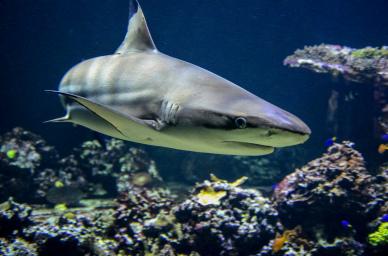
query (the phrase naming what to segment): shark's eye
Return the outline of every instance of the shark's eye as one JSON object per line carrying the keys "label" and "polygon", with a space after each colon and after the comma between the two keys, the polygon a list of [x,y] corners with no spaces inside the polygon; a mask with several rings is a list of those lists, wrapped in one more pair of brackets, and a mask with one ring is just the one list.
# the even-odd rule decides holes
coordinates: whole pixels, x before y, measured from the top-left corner
{"label": "shark's eye", "polygon": [[243,129],[246,128],[247,124],[247,120],[243,117],[239,117],[235,119],[235,123],[237,128]]}

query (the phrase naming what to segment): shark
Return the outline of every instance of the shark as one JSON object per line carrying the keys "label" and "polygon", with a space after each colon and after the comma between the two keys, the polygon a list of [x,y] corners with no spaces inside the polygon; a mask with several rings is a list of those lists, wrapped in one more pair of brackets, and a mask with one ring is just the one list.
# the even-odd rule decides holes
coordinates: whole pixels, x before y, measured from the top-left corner
{"label": "shark", "polygon": [[63,77],[57,90],[47,90],[59,95],[66,112],[64,117],[54,119],[47,122],[73,123],[112,137],[137,143],[189,151],[217,154],[254,156],[269,154],[276,148],[291,146],[303,143],[309,138],[311,131],[307,125],[296,116],[266,101],[228,80],[198,66],[164,54],[157,49],[149,31],[142,9],[137,0],[129,0],[129,20],[127,32],[124,40],[116,51],[112,54],[85,60],[71,68]]}

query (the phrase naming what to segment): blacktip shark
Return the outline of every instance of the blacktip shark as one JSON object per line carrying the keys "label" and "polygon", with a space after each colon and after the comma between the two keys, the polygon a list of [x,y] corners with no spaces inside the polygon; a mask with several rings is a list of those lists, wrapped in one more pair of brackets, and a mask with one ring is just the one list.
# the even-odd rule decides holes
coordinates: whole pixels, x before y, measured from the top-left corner
{"label": "blacktip shark", "polygon": [[151,36],[140,5],[136,0],[131,0],[128,30],[123,42],[114,54],[94,58],[81,62],[66,73],[61,82],[58,91],[49,91],[59,94],[67,111],[67,115],[47,122],[70,122],[113,137],[138,143],[190,151],[232,155],[262,155],[272,153],[274,148],[294,145],[306,142],[311,132],[307,125],[295,116],[273,105],[231,82],[215,74],[190,63],[166,55],[158,51]]}

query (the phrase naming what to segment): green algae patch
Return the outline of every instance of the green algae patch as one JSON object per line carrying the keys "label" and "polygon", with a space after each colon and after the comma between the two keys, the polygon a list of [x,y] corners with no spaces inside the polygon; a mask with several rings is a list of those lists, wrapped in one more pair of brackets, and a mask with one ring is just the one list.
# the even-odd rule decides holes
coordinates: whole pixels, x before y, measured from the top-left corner
{"label": "green algae patch", "polygon": [[351,56],[355,58],[373,58],[388,57],[388,49],[384,48],[385,47],[378,48],[366,47],[366,48],[355,50],[351,53]]}

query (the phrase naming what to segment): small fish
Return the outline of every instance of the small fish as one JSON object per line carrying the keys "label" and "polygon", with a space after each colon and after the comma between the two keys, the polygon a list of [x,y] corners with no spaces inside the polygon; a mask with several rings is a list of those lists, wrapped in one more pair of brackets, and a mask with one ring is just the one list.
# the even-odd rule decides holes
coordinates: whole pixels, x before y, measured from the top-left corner
{"label": "small fish", "polygon": [[130,179],[132,184],[139,187],[144,187],[152,183],[153,179],[151,175],[147,172],[137,172],[139,173],[134,173]]}
{"label": "small fish", "polygon": [[356,98],[357,94],[355,94],[355,93],[351,91],[352,92],[350,92],[346,95],[345,96],[344,100],[347,102],[352,101]]}
{"label": "small fish", "polygon": [[388,214],[384,214],[381,218],[381,221],[384,222],[388,222]]}
{"label": "small fish", "polygon": [[332,146],[337,139],[336,137],[332,137],[332,138],[327,139],[324,144],[325,147],[329,147]]}
{"label": "small fish", "polygon": [[388,144],[380,144],[378,148],[378,152],[381,154],[383,154],[387,149],[388,151]]}
{"label": "small fish", "polygon": [[298,226],[291,230],[287,230],[281,235],[276,235],[278,236],[274,239],[272,247],[272,252],[275,253],[279,252],[281,250],[285,243],[296,238],[296,237],[300,235],[301,231],[301,227],[299,226]]}
{"label": "small fish", "polygon": [[385,134],[381,135],[381,140],[385,142],[388,142],[388,134]]}
{"label": "small fish", "polygon": [[53,204],[77,205],[84,195],[82,191],[76,186],[72,185],[73,186],[67,186],[57,187],[55,186],[48,190],[46,196],[47,201]]}
{"label": "small fish", "polygon": [[60,188],[64,187],[64,186],[63,182],[62,182],[58,180],[58,181],[55,182],[54,185],[56,188]]}
{"label": "small fish", "polygon": [[283,235],[281,236],[280,236],[276,238],[275,239],[272,246],[272,252],[275,253],[279,252],[287,241],[287,236]]}
{"label": "small fish", "polygon": [[343,220],[342,219],[341,224],[342,227],[347,229],[352,227],[349,221],[345,220]]}
{"label": "small fish", "polygon": [[68,209],[66,204],[64,203],[59,203],[61,204],[56,204],[54,207],[55,210],[58,211],[66,211]]}
{"label": "small fish", "polygon": [[9,150],[6,152],[7,157],[10,159],[14,159],[16,157],[17,153],[17,151],[13,149]]}

